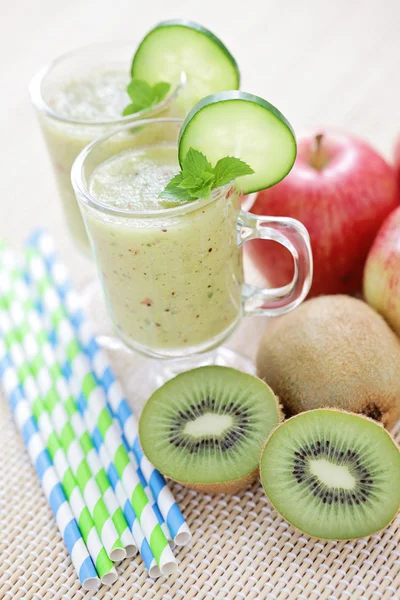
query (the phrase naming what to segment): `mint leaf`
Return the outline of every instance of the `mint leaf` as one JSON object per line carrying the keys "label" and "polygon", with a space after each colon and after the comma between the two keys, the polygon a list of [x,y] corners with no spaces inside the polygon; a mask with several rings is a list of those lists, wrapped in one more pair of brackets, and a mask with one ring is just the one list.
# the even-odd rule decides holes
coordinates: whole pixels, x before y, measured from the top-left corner
{"label": "mint leaf", "polygon": [[153,87],[154,104],[161,102],[167,95],[171,87],[170,83],[164,82],[157,82]]}
{"label": "mint leaf", "polygon": [[141,107],[143,106],[132,103],[125,107],[122,113],[122,116],[128,116],[132,114],[134,114],[144,109]]}
{"label": "mint leaf", "polygon": [[182,172],[180,172],[170,180],[165,189],[166,190],[174,189],[180,186],[181,182],[182,182],[183,178]]}
{"label": "mint leaf", "polygon": [[235,157],[225,157],[219,160],[214,168],[203,153],[190,147],[185,157],[182,162],[182,169],[180,173],[171,179],[165,188],[158,196],[171,201],[193,201],[199,199],[208,199],[212,190],[221,186],[229,183],[238,177],[246,175],[250,175],[254,173],[253,169],[245,162]]}
{"label": "mint leaf", "polygon": [[182,171],[185,176],[191,175],[195,177],[199,177],[202,178],[203,174],[206,173],[213,175],[213,168],[211,164],[207,159],[201,152],[190,147],[183,161],[182,166]]}
{"label": "mint leaf", "polygon": [[254,170],[246,163],[238,158],[227,156],[218,161],[214,168],[215,183],[215,187],[219,187],[227,184],[241,176],[253,174]]}
{"label": "mint leaf", "polygon": [[147,109],[162,101],[168,93],[171,87],[169,83],[165,82],[159,82],[152,86],[145,81],[133,78],[127,87],[127,92],[132,102],[132,103],[125,107],[122,114],[125,116]]}
{"label": "mint leaf", "polygon": [[212,181],[208,181],[210,182],[206,183],[200,188],[194,191],[192,189],[192,194],[196,194],[194,199],[209,199],[213,185]]}
{"label": "mint leaf", "polygon": [[159,199],[160,198],[171,201],[187,201],[191,199],[190,192],[181,187],[180,186],[183,178],[182,173],[180,173],[172,178],[164,189],[159,195]]}
{"label": "mint leaf", "polygon": [[132,79],[132,80],[127,87],[127,92],[133,103],[145,107],[150,106],[153,100],[153,88],[147,82],[140,80],[136,79]]}
{"label": "mint leaf", "polygon": [[185,177],[185,175],[182,171],[183,178],[180,184],[180,187],[185,189],[192,190],[196,190],[209,183],[213,182],[214,178],[213,174],[205,172],[200,176],[196,176],[190,175]]}
{"label": "mint leaf", "polygon": [[166,188],[160,193],[158,197],[165,200],[172,202],[178,202],[176,201],[187,202],[192,201],[198,199],[193,197],[192,197],[188,191],[183,189],[176,186],[177,187],[167,189]]}
{"label": "mint leaf", "polygon": [[202,178],[197,176],[189,175],[185,177],[183,172],[181,172],[181,180],[180,184],[179,184],[181,188],[190,189],[195,189],[200,186],[202,185]]}

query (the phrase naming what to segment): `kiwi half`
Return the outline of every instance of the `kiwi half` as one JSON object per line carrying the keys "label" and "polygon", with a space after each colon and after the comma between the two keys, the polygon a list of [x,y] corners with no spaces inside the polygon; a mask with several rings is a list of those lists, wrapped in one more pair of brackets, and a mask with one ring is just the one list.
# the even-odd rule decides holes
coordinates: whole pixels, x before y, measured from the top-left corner
{"label": "kiwi half", "polygon": [[263,448],[260,465],[261,482],[268,497],[275,508],[287,521],[308,535],[322,539],[337,540],[357,539],[380,531],[392,521],[400,507],[400,451],[388,432],[380,425],[365,417],[332,409],[318,409],[300,414],[291,418],[275,429]]}
{"label": "kiwi half", "polygon": [[145,405],[139,424],[139,436],[144,453],[162,474],[186,486],[204,492],[234,492],[244,487],[257,477],[259,458],[262,446],[272,430],[279,422],[281,416],[278,403],[272,390],[258,378],[231,368],[218,366],[205,366],[183,373],[166,383],[153,394]]}

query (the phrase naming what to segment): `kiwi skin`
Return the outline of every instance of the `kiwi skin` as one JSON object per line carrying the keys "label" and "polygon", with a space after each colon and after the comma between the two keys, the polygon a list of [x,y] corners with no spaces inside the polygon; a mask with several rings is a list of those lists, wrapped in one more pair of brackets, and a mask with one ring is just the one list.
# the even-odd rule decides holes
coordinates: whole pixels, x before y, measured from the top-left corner
{"label": "kiwi skin", "polygon": [[258,375],[268,383],[279,397],[287,417],[309,410],[326,407],[336,408],[367,416],[390,428],[400,419],[400,341],[381,316],[362,301],[348,296],[339,295],[335,296],[323,296],[307,301],[293,312],[278,318],[272,322],[260,344],[256,361]]}
{"label": "kiwi skin", "polygon": [[[390,438],[394,445],[398,447],[398,445],[391,434],[383,427],[383,425],[375,420],[365,416],[347,411],[333,408],[323,408],[323,409],[333,413],[338,412],[357,416],[362,419],[373,422],[376,425],[380,426],[385,431],[386,435]],[[279,511],[271,501],[263,484],[261,476],[261,460],[265,447],[270,439],[281,425],[284,423],[280,422],[272,431],[263,446],[260,456],[259,475],[261,483],[268,500],[275,511],[281,516]],[[286,521],[295,529],[305,535],[312,539],[324,541],[345,541],[342,539],[334,540],[331,538],[325,538],[313,536],[305,532],[300,529],[286,518],[282,517]],[[373,532],[369,535],[374,535],[386,529],[393,522],[397,515],[394,515],[393,519],[383,528]],[[365,539],[365,536],[359,536],[361,537],[351,538],[351,540]],[[289,420],[295,419],[300,415],[295,415]],[[306,412],[315,412],[313,411],[303,411]]]}
{"label": "kiwi skin", "polygon": [[234,494],[244,489],[253,483],[257,478],[259,471],[259,466],[255,470],[244,477],[240,479],[233,480],[228,482],[209,483],[195,484],[176,481],[181,485],[199,492],[209,494]]}
{"label": "kiwi skin", "polygon": [[[257,478],[259,474],[259,464],[252,472],[251,472],[241,478],[223,482],[209,482],[201,483],[183,482],[175,479],[171,479],[168,475],[163,474],[166,479],[173,481],[189,489],[193,489],[194,491],[209,494],[234,494],[250,486]],[[284,417],[281,405],[277,396],[268,384],[258,377],[257,377],[271,392],[275,399],[278,415],[278,426],[284,419]],[[139,441],[140,439],[140,426],[139,428]]]}

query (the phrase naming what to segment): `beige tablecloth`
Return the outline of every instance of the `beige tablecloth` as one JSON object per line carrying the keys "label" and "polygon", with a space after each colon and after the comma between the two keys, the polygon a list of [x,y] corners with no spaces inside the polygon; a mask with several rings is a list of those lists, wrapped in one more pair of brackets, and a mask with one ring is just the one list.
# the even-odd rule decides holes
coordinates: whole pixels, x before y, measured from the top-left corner
{"label": "beige tablecloth", "polygon": [[[121,0],[40,0],[0,1],[0,44],[1,78],[0,111],[1,135],[1,172],[0,235],[17,248],[34,225],[46,225],[53,233],[78,286],[82,286],[92,272],[92,265],[76,253],[66,233],[48,160],[27,95],[27,83],[34,72],[49,59],[72,48],[92,42],[121,39],[138,40],[157,20],[179,17],[194,19],[216,31],[235,55],[243,72],[242,88],[266,97],[286,114],[297,131],[316,125],[339,127],[363,136],[390,158],[395,137],[400,131],[399,25],[400,0],[252,0],[248,2],[217,0],[155,0],[148,2]],[[88,598],[122,600],[181,599],[255,599],[391,600],[400,599],[400,518],[382,533],[353,543],[313,542],[286,524],[272,509],[258,485],[235,496],[206,496],[172,486],[194,534],[193,547],[179,551],[180,566],[177,575],[154,582],[147,578],[140,559],[126,561],[119,566],[119,582],[94,594],[82,592],[11,417],[6,401],[0,397],[0,600],[43,600]],[[249,320],[230,344],[254,354],[262,322]]]}

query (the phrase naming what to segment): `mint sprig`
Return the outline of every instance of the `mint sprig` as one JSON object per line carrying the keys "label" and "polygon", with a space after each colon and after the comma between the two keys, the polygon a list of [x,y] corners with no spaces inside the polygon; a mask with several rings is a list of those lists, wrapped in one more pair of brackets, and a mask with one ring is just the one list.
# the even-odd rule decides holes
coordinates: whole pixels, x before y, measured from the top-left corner
{"label": "mint sprig", "polygon": [[127,116],[141,111],[161,102],[167,95],[171,87],[170,83],[164,82],[159,82],[152,86],[146,82],[138,79],[132,79],[127,88],[127,92],[132,102],[124,108],[122,115]]}
{"label": "mint sprig", "polygon": [[159,195],[159,198],[174,202],[178,201],[193,201],[199,199],[209,199],[212,190],[227,184],[239,177],[246,175],[250,175],[254,173],[253,169],[246,163],[239,158],[228,156],[221,159],[213,167],[204,154],[194,148],[190,147],[182,163],[182,168],[181,172],[171,179],[165,188]]}

